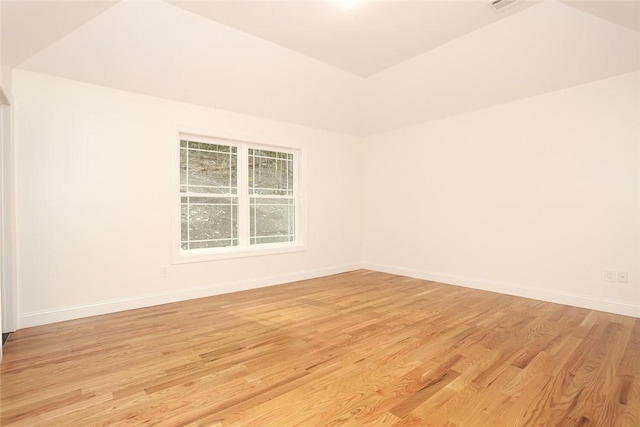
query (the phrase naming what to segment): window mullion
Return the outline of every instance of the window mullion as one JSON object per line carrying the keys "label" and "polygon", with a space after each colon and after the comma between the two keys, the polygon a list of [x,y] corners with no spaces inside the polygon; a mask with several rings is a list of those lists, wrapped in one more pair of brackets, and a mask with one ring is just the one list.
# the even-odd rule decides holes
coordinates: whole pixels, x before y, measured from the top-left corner
{"label": "window mullion", "polygon": [[302,206],[304,193],[303,189],[301,187],[302,183],[300,177],[300,169],[302,161],[302,155],[300,154],[294,157],[294,161],[292,165],[293,169],[292,182],[293,186],[293,190],[292,194],[294,198],[294,235],[295,233],[294,241],[300,242],[300,237],[302,234],[302,214],[304,207]]}
{"label": "window mullion", "polygon": [[238,147],[238,211],[239,237],[239,242],[241,247],[249,247],[249,233],[250,225],[248,185],[248,150],[246,144],[240,144]]}
{"label": "window mullion", "polygon": [[[190,230],[191,226],[190,221],[191,213],[190,200],[188,195],[187,197],[187,204],[186,202],[187,208],[187,249],[191,249]],[[185,180],[186,192],[188,193],[190,192],[189,181],[189,154],[188,141],[185,148],[186,156],[186,171]],[[181,207],[182,209],[182,204]]]}

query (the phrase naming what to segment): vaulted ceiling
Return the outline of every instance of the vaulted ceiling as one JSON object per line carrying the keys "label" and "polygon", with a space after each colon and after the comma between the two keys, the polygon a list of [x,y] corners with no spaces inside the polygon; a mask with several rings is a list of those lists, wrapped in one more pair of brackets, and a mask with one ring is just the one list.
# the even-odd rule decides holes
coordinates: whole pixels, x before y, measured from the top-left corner
{"label": "vaulted ceiling", "polygon": [[[125,90],[355,134],[372,133],[582,83],[639,69],[640,57],[640,0],[518,1],[496,13],[487,0],[393,1],[360,0],[348,11],[340,0],[256,1],[188,1],[184,0],[54,1],[1,0],[2,64]],[[541,76],[542,81],[530,82],[529,76]],[[407,102],[416,107],[405,111]]]}

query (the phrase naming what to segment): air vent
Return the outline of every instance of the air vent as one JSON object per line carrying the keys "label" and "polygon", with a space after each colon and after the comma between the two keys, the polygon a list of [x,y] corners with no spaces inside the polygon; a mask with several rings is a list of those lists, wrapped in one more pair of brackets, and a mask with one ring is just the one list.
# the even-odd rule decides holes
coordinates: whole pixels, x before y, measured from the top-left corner
{"label": "air vent", "polygon": [[516,2],[518,0],[493,0],[489,2],[489,5],[496,11],[500,11],[506,8]]}

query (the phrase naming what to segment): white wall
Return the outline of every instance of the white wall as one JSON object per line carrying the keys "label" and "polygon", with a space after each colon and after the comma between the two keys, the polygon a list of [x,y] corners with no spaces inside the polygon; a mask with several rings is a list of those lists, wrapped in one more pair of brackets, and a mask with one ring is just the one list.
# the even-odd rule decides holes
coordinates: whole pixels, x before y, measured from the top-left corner
{"label": "white wall", "polygon": [[[640,316],[640,73],[636,72],[365,138],[365,259],[369,268],[480,288]],[[629,271],[629,284],[604,283],[602,272],[607,269]]]}
{"label": "white wall", "polygon": [[[361,139],[341,134],[144,96],[20,70],[14,72],[16,141],[17,229],[19,296],[19,328],[71,318],[322,275],[356,268],[361,262]],[[244,135],[304,149],[308,160],[306,171],[307,190],[308,252],[170,266],[168,278],[160,277],[160,268],[171,262],[171,156],[174,132],[179,126]]]}
{"label": "white wall", "polygon": [[[633,73],[362,139],[341,134],[154,98],[20,70],[15,72],[16,176],[19,301],[19,327],[323,275],[362,266],[362,241],[365,246],[365,266],[374,269],[640,316],[639,270],[640,260],[640,123],[640,73]],[[172,134],[179,125],[257,137],[307,150],[309,251],[301,253],[170,266],[168,278],[160,277],[160,268],[171,263],[171,216],[170,185]],[[629,284],[605,284],[601,278],[604,269],[629,271]]]}
{"label": "white wall", "polygon": [[[0,40],[0,111],[3,107],[2,106],[5,102],[3,92],[3,84],[4,80],[2,74],[3,65],[2,56],[2,44]],[[2,282],[0,282],[0,333],[4,332],[3,317],[3,304],[2,291],[3,289]],[[4,143],[4,126],[2,122],[2,118],[0,115],[0,144]],[[0,35],[2,28],[2,19],[1,17],[2,7],[0,4]],[[2,345],[0,342],[0,361],[2,357]],[[2,264],[0,261],[0,275],[2,272]]]}

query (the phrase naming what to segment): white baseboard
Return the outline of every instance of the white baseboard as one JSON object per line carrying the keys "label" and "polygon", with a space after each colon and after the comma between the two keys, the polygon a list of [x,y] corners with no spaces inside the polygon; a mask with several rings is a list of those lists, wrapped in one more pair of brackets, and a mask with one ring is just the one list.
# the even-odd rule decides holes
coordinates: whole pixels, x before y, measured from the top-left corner
{"label": "white baseboard", "polygon": [[362,268],[382,272],[505,294],[597,310],[640,318],[640,306],[620,301],[601,299],[583,295],[551,291],[533,287],[490,281],[482,279],[422,270],[372,263],[356,263],[292,273],[281,275],[230,282],[195,288],[165,292],[155,294],[104,301],[83,305],[71,306],[48,310],[19,314],[18,319],[18,329],[80,318],[192,299],[304,280],[352,271]]}
{"label": "white baseboard", "polygon": [[102,301],[84,305],[79,305],[22,314],[18,315],[18,328],[23,328],[98,315],[186,300],[275,285],[309,279],[352,271],[361,268],[361,264],[349,264],[332,267],[298,272],[275,276],[256,278],[218,284],[196,288],[158,293],[156,294]]}
{"label": "white baseboard", "polygon": [[361,268],[382,272],[449,284],[527,298],[602,311],[640,318],[640,306],[621,301],[601,299],[584,295],[553,291],[527,286],[491,281],[475,278],[422,270],[371,263],[364,263]]}

